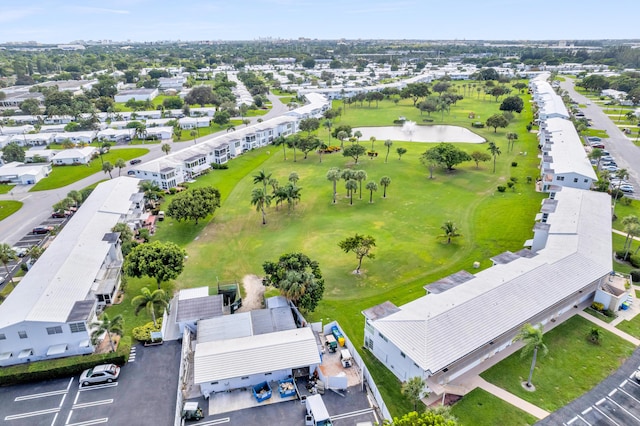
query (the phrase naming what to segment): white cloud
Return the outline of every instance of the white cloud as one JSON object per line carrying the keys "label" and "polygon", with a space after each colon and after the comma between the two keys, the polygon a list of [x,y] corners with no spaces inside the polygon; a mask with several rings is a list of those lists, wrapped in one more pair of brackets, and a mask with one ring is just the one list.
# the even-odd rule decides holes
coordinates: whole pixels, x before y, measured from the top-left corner
{"label": "white cloud", "polygon": [[37,8],[27,8],[23,9],[3,10],[0,16],[0,23],[12,23],[25,17],[39,13],[43,9]]}
{"label": "white cloud", "polygon": [[131,13],[129,10],[104,8],[92,7],[76,6],[78,7],[73,7],[73,10],[80,13],[95,14],[118,14],[123,15]]}

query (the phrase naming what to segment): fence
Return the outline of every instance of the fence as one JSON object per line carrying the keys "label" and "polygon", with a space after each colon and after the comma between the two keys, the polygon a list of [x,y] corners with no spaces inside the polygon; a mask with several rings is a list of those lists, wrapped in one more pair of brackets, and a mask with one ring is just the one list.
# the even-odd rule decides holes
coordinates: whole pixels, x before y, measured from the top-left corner
{"label": "fence", "polygon": [[349,338],[336,321],[334,321],[324,326],[323,333],[325,334],[331,334],[331,328],[336,325],[342,333],[345,339],[345,346],[349,349],[354,360],[362,373],[362,386],[367,386],[377,405],[381,415],[388,420],[392,420],[391,415],[385,404],[381,394],[376,385],[374,380],[357,350],[358,346],[353,345]]}
{"label": "fence", "polygon": [[188,370],[190,365],[191,347],[191,334],[188,328],[185,326],[182,339],[182,347],[179,371],[177,392],[175,413],[174,426],[183,426],[182,410],[184,399],[184,395],[183,391],[186,387],[188,378]]}

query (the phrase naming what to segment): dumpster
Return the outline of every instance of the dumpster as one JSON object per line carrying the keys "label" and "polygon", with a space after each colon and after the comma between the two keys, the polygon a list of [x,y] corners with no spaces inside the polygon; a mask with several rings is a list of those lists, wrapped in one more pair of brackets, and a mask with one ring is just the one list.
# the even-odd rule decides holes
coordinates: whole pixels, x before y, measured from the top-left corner
{"label": "dumpster", "polygon": [[252,391],[254,396],[258,402],[262,402],[272,397],[272,391],[268,383],[266,381],[256,385],[252,387]]}
{"label": "dumpster", "polygon": [[282,398],[294,396],[296,395],[296,391],[293,379],[291,378],[287,378],[289,379],[284,379],[279,381],[279,385],[278,387],[279,393]]}
{"label": "dumpster", "polygon": [[345,341],[344,337],[340,331],[337,326],[333,326],[331,330],[334,337],[340,346],[344,346],[345,345]]}
{"label": "dumpster", "polygon": [[199,420],[203,418],[203,411],[199,406],[197,402],[185,402],[183,407],[182,414],[182,418],[189,420]]}
{"label": "dumpster", "polygon": [[325,336],[326,341],[326,345],[329,352],[334,353],[336,352],[338,344],[333,334],[331,334]]}

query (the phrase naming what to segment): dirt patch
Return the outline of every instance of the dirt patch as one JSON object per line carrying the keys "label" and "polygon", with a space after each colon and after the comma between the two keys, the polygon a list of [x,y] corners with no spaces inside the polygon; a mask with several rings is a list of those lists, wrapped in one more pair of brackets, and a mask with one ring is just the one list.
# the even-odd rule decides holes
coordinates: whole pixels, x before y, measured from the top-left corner
{"label": "dirt patch", "polygon": [[262,279],[255,275],[247,275],[243,277],[243,286],[245,290],[245,295],[242,301],[242,306],[237,312],[246,312],[257,309],[261,309],[263,306],[263,298],[265,290],[265,287],[262,283]]}

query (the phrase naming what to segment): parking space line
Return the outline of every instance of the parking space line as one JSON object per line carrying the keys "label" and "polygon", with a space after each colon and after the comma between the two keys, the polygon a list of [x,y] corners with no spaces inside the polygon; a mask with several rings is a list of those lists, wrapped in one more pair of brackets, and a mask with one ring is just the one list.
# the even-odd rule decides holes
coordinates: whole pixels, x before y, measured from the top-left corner
{"label": "parking space line", "polygon": [[100,424],[108,422],[108,418],[100,418],[102,419],[97,419],[80,422],[71,424],[67,423],[67,426],[88,426]]}
{"label": "parking space line", "polygon": [[46,392],[42,393],[26,395],[17,397],[14,400],[14,402],[22,401],[53,396],[62,395],[67,393],[69,391],[65,390],[58,390],[56,391]]}
{"label": "parking space line", "polygon": [[198,423],[198,426],[212,426],[225,423],[229,423],[230,422],[230,418],[228,416],[227,418],[223,418],[217,419],[210,421],[202,423]]}
{"label": "parking space line", "polygon": [[346,413],[331,416],[332,421],[333,419],[338,420],[357,416],[365,414],[367,414],[373,411],[373,409],[369,408],[368,409],[364,409]]}
{"label": "parking space line", "polygon": [[607,395],[610,397],[616,393],[617,393],[617,388],[615,388]]}
{"label": "parking space line", "polygon": [[591,407],[586,408],[588,409],[583,410],[581,414],[584,415],[585,415],[591,411],[592,411],[593,407],[589,406]]}
{"label": "parking space line", "polygon": [[591,423],[590,423],[580,416],[580,415],[576,416],[586,424],[590,426],[591,426]]}
{"label": "parking space line", "polygon": [[68,425],[73,412],[73,410],[70,410],[68,414],[67,421],[66,419],[65,425]]}
{"label": "parking space line", "polygon": [[628,392],[623,389],[620,389],[621,392],[627,395],[627,396],[635,401],[640,404],[640,401],[632,395],[628,393]]}
{"label": "parking space line", "polygon": [[632,417],[639,423],[640,423],[640,419],[639,419],[625,408],[614,400],[610,398],[609,399],[610,401],[617,406],[622,410]]}
{"label": "parking space line", "polygon": [[90,391],[98,390],[111,387],[114,387],[118,385],[118,382],[112,382],[114,383],[109,383],[87,387],[82,387],[82,385],[80,385],[79,390],[79,392]]}
{"label": "parking space line", "polygon": [[[594,406],[594,409],[597,411],[613,423],[614,425],[619,426],[621,426],[610,417],[596,406]],[[601,399],[597,404],[598,404],[602,403],[605,399]]]}
{"label": "parking space line", "polygon": [[52,409],[48,409],[30,412],[12,415],[7,416],[3,419],[6,421],[11,420],[21,419],[25,418],[38,416],[43,415],[56,413],[60,411],[60,408],[50,408]]}
{"label": "parking space line", "polygon": [[84,403],[79,404],[75,404],[72,408],[73,409],[78,409],[91,407],[100,405],[104,405],[113,403],[114,399],[106,399],[108,400],[95,401]]}
{"label": "parking space line", "polygon": [[63,396],[59,405],[59,407],[63,407],[62,406],[66,398],[67,394],[66,392]]}
{"label": "parking space line", "polygon": [[74,406],[76,404],[78,399],[79,399],[80,392],[78,392],[77,391],[76,396],[74,400],[74,404],[73,402]]}
{"label": "parking space line", "polygon": [[60,413],[55,413],[55,415],[52,421],[51,426],[54,426],[55,423],[59,414]]}

